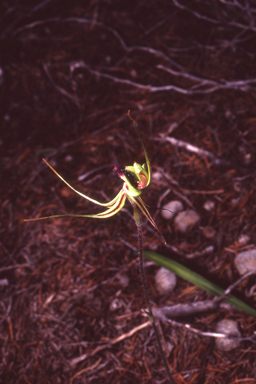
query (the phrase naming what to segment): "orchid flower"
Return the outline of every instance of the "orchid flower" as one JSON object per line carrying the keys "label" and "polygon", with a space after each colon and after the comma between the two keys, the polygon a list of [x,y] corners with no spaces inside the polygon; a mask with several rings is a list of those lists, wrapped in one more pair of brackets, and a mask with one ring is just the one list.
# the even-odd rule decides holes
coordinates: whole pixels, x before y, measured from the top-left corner
{"label": "orchid flower", "polygon": [[64,214],[24,220],[26,221],[30,221],[46,219],[50,218],[69,217],[96,218],[101,219],[111,217],[120,211],[123,207],[127,197],[133,208],[135,221],[137,226],[139,250],[138,251],[140,262],[140,272],[144,294],[148,310],[146,312],[152,324],[156,337],[158,346],[170,383],[174,384],[165,355],[164,355],[158,330],[155,324],[151,306],[147,290],[143,257],[142,233],[141,218],[141,213],[147,218],[152,225],[159,233],[163,237],[156,224],[147,209],[141,197],[142,191],[145,188],[150,184],[151,178],[151,171],[150,162],[143,142],[138,132],[135,120],[131,118],[129,110],[128,112],[128,116],[132,121],[137,135],[142,145],[145,157],[146,163],[142,165],[134,162],[133,166],[127,166],[123,169],[120,165],[115,165],[113,171],[124,181],[122,188],[114,199],[107,203],[101,203],[78,191],[74,188],[44,159],[43,160],[56,175],[71,189],[79,195],[97,205],[98,205],[108,208],[101,213],[88,215],[78,214]]}
{"label": "orchid flower", "polygon": [[41,220],[50,218],[69,217],[97,218],[102,219],[110,217],[119,212],[123,207],[127,198],[133,207],[136,224],[140,226],[140,217],[139,212],[146,216],[146,217],[155,229],[161,234],[156,224],[147,209],[140,195],[142,194],[142,190],[149,185],[151,178],[151,171],[150,162],[143,142],[138,132],[135,120],[132,119],[130,115],[130,111],[128,111],[128,116],[133,122],[136,133],[142,145],[145,157],[146,163],[141,166],[139,163],[134,162],[133,166],[127,166],[124,168],[116,164],[113,170],[124,182],[122,188],[114,199],[107,203],[101,203],[78,191],[74,188],[44,159],[43,160],[54,173],[71,189],[79,195],[97,205],[98,205],[108,208],[101,213],[88,215],[80,214],[64,214],[24,220],[29,221]]}

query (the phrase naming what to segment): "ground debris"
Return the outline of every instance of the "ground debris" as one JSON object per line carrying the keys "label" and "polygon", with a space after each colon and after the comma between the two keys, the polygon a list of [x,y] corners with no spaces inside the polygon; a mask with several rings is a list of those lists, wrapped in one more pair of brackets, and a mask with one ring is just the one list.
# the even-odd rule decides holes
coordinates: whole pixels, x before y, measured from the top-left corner
{"label": "ground debris", "polygon": [[[239,277],[234,265],[236,255],[254,247],[256,242],[255,220],[256,195],[255,186],[256,133],[255,96],[255,53],[256,9],[253,1],[248,0],[245,7],[242,2],[222,1],[214,8],[211,1],[186,2],[177,0],[156,2],[140,0],[136,3],[112,1],[36,2],[6,0],[1,6],[1,38],[0,89],[2,126],[0,144],[1,159],[0,192],[0,326],[1,344],[0,375],[8,384],[27,383],[89,383],[164,383],[166,378],[156,348],[151,326],[142,310],[145,306],[138,271],[136,228],[128,205],[115,217],[105,220],[66,218],[24,223],[24,219],[63,213],[97,213],[97,207],[75,195],[50,172],[40,159],[45,158],[78,190],[97,200],[108,202],[120,190],[122,183],[112,171],[114,164],[131,164],[144,158],[127,115],[128,109],[136,120],[152,164],[153,181],[145,194],[145,201],[171,248],[165,248],[155,231],[145,222],[143,228],[144,249],[153,248],[166,255],[191,262],[194,268],[224,288],[233,284]],[[238,324],[244,339],[232,353],[215,350],[209,338],[191,332],[170,322],[161,323],[163,345],[167,351],[169,363],[177,383],[229,383],[255,380],[255,345],[250,338],[255,327],[255,319],[243,313],[232,312],[220,306],[216,312],[190,313],[185,321],[203,332],[213,332],[218,321],[232,316]],[[159,296],[154,286],[155,265],[148,264],[146,270],[151,291],[150,298],[158,306],[185,305],[213,299],[210,295],[178,278],[177,287],[167,296]],[[200,224],[185,234],[175,230],[172,221],[161,218],[161,207],[173,200],[179,200],[186,210],[193,210],[200,216]],[[248,292],[248,304],[256,307],[255,278],[251,275],[235,288],[241,299],[245,299],[244,289]],[[213,236],[206,236],[202,228],[211,228]],[[240,243],[241,234],[248,240]]]}

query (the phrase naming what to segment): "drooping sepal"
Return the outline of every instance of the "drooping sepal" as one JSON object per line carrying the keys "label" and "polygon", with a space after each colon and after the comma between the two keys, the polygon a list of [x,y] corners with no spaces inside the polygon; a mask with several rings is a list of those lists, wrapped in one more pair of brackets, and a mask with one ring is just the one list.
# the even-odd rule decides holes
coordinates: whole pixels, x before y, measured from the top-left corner
{"label": "drooping sepal", "polygon": [[[147,219],[148,219],[152,226],[156,229],[163,239],[166,244],[166,241],[163,236],[161,232],[155,222],[151,216],[144,203],[140,196],[136,197],[134,197],[128,196],[128,198],[133,207],[136,205]],[[137,221],[136,222],[137,224]]]}
{"label": "drooping sepal", "polygon": [[37,218],[23,220],[26,221],[32,221],[43,220],[53,218],[70,217],[91,218],[99,218],[101,219],[108,218],[115,215],[117,213],[122,209],[125,203],[126,199],[126,194],[124,190],[121,190],[117,196],[118,197],[115,202],[110,208],[103,212],[96,214],[87,215],[79,214],[65,214],[55,215]]}

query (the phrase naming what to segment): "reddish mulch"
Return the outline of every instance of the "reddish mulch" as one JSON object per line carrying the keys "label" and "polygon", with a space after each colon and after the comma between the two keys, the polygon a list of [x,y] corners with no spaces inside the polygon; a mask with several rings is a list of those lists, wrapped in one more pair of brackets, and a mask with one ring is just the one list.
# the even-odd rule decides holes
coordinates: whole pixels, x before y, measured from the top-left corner
{"label": "reddish mulch", "polygon": [[[167,379],[150,326],[116,343],[110,342],[146,322],[137,255],[134,250],[137,246],[136,229],[129,204],[117,215],[106,220],[66,218],[24,223],[23,219],[55,214],[100,212],[70,190],[41,161],[43,156],[78,190],[103,202],[114,197],[123,185],[112,171],[114,164],[131,165],[134,160],[143,163],[143,151],[126,114],[129,109],[136,120],[152,162],[153,180],[143,197],[169,244],[177,247],[177,254],[165,247],[155,230],[144,220],[144,246],[184,263],[225,288],[239,279],[233,261],[238,251],[255,247],[256,235],[255,215],[256,103],[255,58],[256,8],[254,2],[194,1],[186,8],[188,1],[137,1],[100,0],[63,2],[51,0],[38,2],[22,0],[15,2],[7,0],[0,5],[1,52],[0,65],[1,114],[0,251],[0,301],[1,347],[0,374],[3,383],[14,384],[79,383],[166,383]],[[213,340],[167,324],[161,324],[166,346],[171,346],[168,359],[176,383],[253,383],[256,379],[255,353],[256,347],[252,338],[241,342],[240,347],[230,352],[218,352]],[[163,220],[156,207],[178,197],[187,208],[194,208],[201,217],[200,225],[185,236],[176,233],[172,224]],[[251,338],[255,329],[256,319],[233,308],[229,312],[206,313],[179,319],[202,331],[214,331],[217,321],[226,318],[238,321],[243,338]],[[157,267],[149,263],[146,269],[152,302],[159,306],[200,301],[212,297],[179,278],[174,292],[166,298],[159,297],[154,286],[154,277]],[[255,278],[251,277],[238,287],[236,295],[252,306],[256,307]],[[212,153],[215,157],[202,156],[169,143],[166,137],[173,137]],[[209,225],[217,232],[212,238],[205,237],[203,229]],[[202,206],[208,200],[215,202],[215,209],[208,213]],[[250,241],[245,245],[237,243],[241,234],[247,235]],[[187,260],[186,255],[201,251],[201,256]],[[203,252],[207,246],[213,246],[213,252],[207,255]],[[169,188],[169,194],[160,199]]]}

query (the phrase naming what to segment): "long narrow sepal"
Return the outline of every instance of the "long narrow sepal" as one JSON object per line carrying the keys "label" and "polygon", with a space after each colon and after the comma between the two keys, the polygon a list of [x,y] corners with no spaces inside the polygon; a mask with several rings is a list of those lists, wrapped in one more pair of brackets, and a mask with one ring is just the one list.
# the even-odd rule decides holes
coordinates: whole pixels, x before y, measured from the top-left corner
{"label": "long narrow sepal", "polygon": [[147,167],[148,178],[146,186],[148,186],[150,184],[151,178],[151,168],[149,159],[147,153],[146,149],[142,140],[139,134],[137,127],[136,122],[130,115],[130,110],[129,110],[127,115],[133,123],[136,133],[142,145],[146,161]]}
{"label": "long narrow sepal", "polygon": [[[166,239],[165,241],[164,237],[151,216],[144,203],[141,197],[134,197],[128,196],[128,198],[132,205],[136,204],[140,210],[143,214],[148,219],[152,226],[156,229],[163,239],[166,245]],[[136,221],[136,218],[135,219]]]}
{"label": "long narrow sepal", "polygon": [[120,197],[122,191],[120,191],[116,197],[114,199],[107,203],[101,203],[87,196],[73,188],[62,176],[58,174],[56,170],[43,158],[43,160],[47,165],[62,181],[71,189],[79,195],[91,202],[101,206],[110,207],[116,203]]}
{"label": "long narrow sepal", "polygon": [[29,221],[33,221],[49,219],[54,218],[72,217],[81,218],[97,218],[101,219],[108,218],[115,215],[119,211],[121,210],[125,203],[126,197],[126,193],[122,190],[118,201],[111,207],[107,210],[103,212],[96,214],[91,215],[75,214],[67,214],[55,215],[37,218],[27,219],[23,220],[27,222]]}
{"label": "long narrow sepal", "polygon": [[107,218],[112,216],[122,209],[125,203],[127,195],[125,191],[121,189],[120,194],[118,201],[107,210],[106,211],[93,216],[90,217],[101,218]]}

